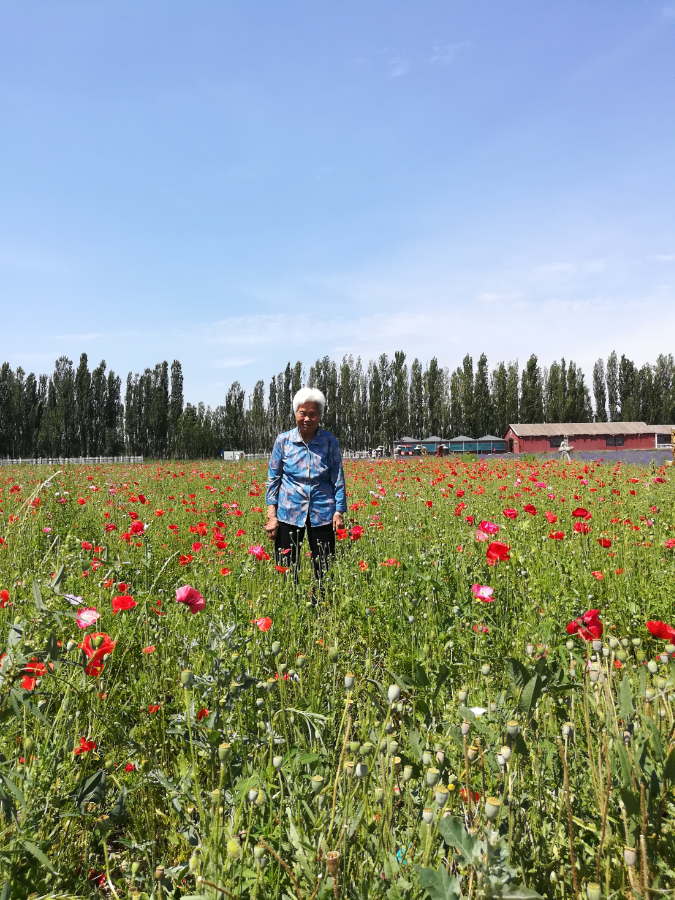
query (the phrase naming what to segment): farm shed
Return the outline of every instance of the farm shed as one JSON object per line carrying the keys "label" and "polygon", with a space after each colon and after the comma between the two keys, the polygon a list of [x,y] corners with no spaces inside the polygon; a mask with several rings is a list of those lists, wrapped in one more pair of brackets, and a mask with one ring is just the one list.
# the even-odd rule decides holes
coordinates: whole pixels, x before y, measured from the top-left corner
{"label": "farm shed", "polygon": [[530,424],[510,424],[505,435],[507,450],[514,453],[527,453],[556,452],[566,435],[574,449],[581,451],[602,451],[608,449],[652,449],[658,446],[667,433],[669,444],[670,438],[670,426],[655,425],[651,426],[643,422],[617,422],[605,423],[552,423]]}

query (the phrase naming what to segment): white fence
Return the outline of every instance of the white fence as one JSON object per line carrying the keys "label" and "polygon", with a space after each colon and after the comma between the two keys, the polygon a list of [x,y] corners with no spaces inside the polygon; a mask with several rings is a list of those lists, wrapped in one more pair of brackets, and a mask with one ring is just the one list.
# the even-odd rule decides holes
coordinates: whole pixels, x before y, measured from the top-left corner
{"label": "white fence", "polygon": [[8,459],[0,459],[0,466],[35,465],[46,465],[57,466],[69,464],[78,465],[93,465],[117,463],[134,464],[143,463],[143,456],[118,456],[114,457],[104,457],[44,458]]}

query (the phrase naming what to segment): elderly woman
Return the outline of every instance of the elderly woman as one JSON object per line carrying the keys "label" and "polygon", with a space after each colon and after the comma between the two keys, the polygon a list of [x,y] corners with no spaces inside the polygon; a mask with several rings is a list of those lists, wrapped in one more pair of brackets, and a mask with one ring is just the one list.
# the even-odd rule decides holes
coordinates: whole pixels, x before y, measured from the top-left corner
{"label": "elderly woman", "polygon": [[306,529],[315,576],[319,583],[326,573],[330,558],[335,554],[335,531],[344,527],[343,515],[346,511],[346,495],[341,455],[337,438],[319,427],[325,408],[325,396],[317,389],[303,388],[292,398],[296,427],[279,435],[275,442],[269,465],[267,485],[267,521],[265,528],[270,538],[274,540],[276,564],[293,567],[297,579],[300,552]]}

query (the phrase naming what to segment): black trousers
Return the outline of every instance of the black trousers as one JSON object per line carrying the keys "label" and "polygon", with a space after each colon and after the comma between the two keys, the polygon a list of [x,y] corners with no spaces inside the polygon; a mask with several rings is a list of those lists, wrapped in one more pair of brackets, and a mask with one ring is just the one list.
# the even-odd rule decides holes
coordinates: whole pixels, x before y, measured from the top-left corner
{"label": "black trousers", "polygon": [[304,526],[296,526],[283,522],[279,522],[277,534],[275,540],[275,556],[276,564],[291,568],[297,581],[300,561],[300,553],[306,530],[312,558],[312,563],[316,580],[321,581],[327,572],[330,560],[335,554],[335,532],[332,524],[314,527],[308,524]]}

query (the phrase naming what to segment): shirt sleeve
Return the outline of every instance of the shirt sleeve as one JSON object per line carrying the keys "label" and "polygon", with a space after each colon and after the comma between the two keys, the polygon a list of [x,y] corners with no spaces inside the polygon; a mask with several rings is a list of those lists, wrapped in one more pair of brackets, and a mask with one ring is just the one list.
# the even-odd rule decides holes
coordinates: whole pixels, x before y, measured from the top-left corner
{"label": "shirt sleeve", "polygon": [[283,472],[283,462],[282,437],[280,434],[275,442],[269,463],[268,472],[268,476],[266,484],[266,505],[278,505],[279,492],[282,480]]}
{"label": "shirt sleeve", "polygon": [[336,439],[331,442],[331,480],[333,485],[336,505],[336,512],[344,513],[347,511],[345,482],[341,454],[338,441]]}

